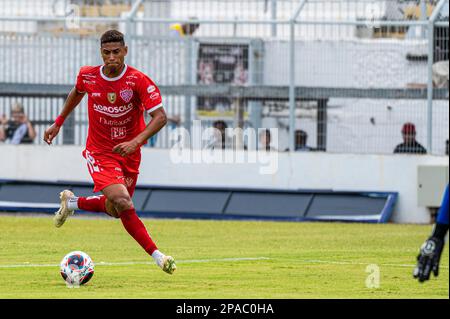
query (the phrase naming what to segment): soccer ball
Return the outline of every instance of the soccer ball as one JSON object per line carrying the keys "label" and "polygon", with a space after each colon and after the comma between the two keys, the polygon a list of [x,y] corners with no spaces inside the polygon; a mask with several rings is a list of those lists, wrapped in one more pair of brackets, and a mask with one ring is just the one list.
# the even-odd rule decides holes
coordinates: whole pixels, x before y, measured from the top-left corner
{"label": "soccer ball", "polygon": [[78,286],[86,284],[92,277],[94,273],[94,264],[92,260],[86,253],[79,251],[73,251],[66,255],[62,260],[60,266],[60,271],[61,275],[66,282],[68,286]]}

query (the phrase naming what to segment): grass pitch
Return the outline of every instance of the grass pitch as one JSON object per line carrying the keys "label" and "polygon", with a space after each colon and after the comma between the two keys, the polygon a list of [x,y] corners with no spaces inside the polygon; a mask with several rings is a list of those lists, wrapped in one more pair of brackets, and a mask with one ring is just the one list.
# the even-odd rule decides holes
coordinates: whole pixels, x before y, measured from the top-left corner
{"label": "grass pitch", "polygon": [[[51,216],[33,217],[0,216],[0,298],[284,298],[449,298],[449,251],[447,243],[442,259],[441,276],[421,285],[411,277],[418,249],[431,231],[431,226],[321,223],[248,222],[173,220],[144,219],[144,223],[162,251],[175,257],[179,268],[173,276],[167,275],[154,265],[152,261],[122,227],[120,220],[72,218],[59,230],[53,226]],[[89,254],[96,264],[94,277],[88,284],[77,289],[68,289],[60,276],[58,264],[64,255],[72,250],[81,250]],[[372,268],[368,265],[378,265],[380,272],[379,288],[366,288],[366,282]]]}

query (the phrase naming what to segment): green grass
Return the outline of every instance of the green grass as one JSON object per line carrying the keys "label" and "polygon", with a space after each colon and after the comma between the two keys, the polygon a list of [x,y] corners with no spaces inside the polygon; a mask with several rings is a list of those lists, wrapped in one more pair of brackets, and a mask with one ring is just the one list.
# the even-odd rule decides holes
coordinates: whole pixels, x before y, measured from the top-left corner
{"label": "green grass", "polygon": [[[36,267],[6,268],[1,266],[26,263],[35,264],[58,264],[64,255],[73,250],[81,250],[89,254],[95,262],[150,262],[151,260],[126,232],[118,219],[90,219],[72,218],[60,230],[53,227],[51,217],[22,217],[0,216],[0,298],[449,298],[449,263],[448,246],[445,247],[440,276],[422,285],[412,279],[412,271],[418,249],[431,230],[431,226],[322,223],[246,222],[174,220],[144,220],[147,227],[163,252],[173,255],[179,262],[176,274],[170,277],[154,265],[139,264],[124,266],[96,265],[94,279],[79,289],[68,289],[60,276],[58,267]],[[369,289],[365,284],[367,276],[366,267],[371,264],[380,266],[380,287]],[[266,256],[267,260],[238,261],[220,261],[210,259],[239,258],[249,258]],[[191,260],[212,260],[204,263],[196,263]]]}

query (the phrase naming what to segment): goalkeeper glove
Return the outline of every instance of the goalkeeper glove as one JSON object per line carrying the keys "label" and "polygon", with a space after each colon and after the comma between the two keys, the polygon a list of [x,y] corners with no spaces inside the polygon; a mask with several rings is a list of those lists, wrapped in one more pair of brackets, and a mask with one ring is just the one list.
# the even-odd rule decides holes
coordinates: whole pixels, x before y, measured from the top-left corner
{"label": "goalkeeper glove", "polygon": [[439,273],[439,265],[441,256],[443,249],[444,244],[444,240],[437,237],[431,236],[421,247],[420,252],[417,258],[417,265],[414,271],[414,278],[418,278],[419,282],[423,282],[430,279],[431,272],[433,272],[434,276],[437,277]]}

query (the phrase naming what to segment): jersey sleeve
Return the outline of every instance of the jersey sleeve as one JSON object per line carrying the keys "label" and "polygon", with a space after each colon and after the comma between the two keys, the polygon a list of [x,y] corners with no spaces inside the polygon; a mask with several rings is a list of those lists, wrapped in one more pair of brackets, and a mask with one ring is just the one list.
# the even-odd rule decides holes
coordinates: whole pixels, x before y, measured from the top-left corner
{"label": "jersey sleeve", "polygon": [[163,107],[162,98],[159,88],[155,84],[149,77],[143,75],[142,79],[137,87],[139,97],[145,108],[146,112],[151,113],[156,110]]}
{"label": "jersey sleeve", "polygon": [[80,93],[85,93],[86,91],[84,84],[82,75],[83,73],[83,68],[81,68],[77,76],[75,87],[76,90]]}

